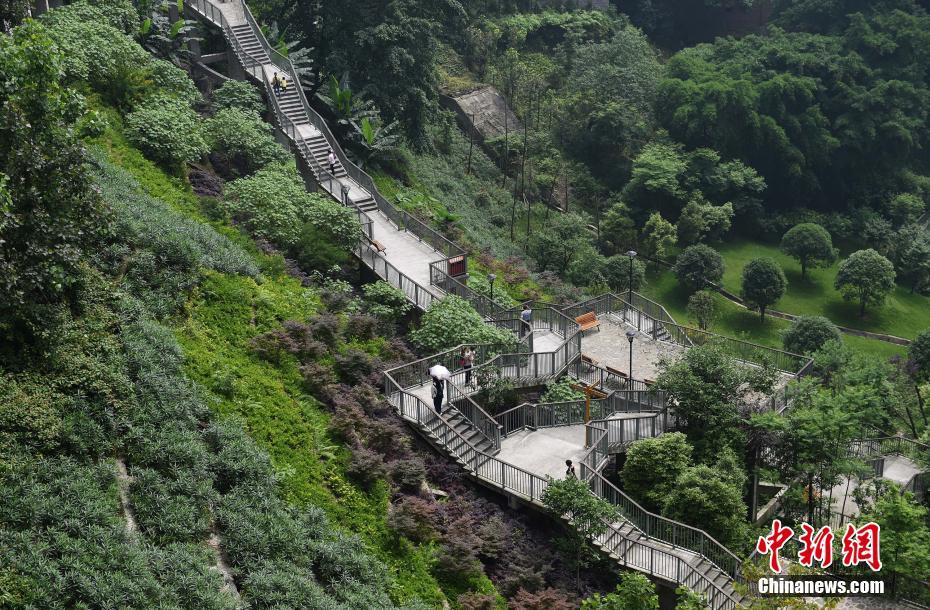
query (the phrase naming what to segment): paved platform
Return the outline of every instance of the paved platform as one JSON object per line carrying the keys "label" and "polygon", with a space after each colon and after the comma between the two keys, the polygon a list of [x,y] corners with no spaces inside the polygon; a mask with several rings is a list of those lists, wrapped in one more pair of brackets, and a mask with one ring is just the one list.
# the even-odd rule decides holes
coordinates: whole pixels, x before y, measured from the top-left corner
{"label": "paved platform", "polygon": [[[583,334],[581,342],[582,353],[592,357],[603,366],[608,366],[626,372],[629,368],[630,344],[625,333],[628,327],[614,322],[600,315],[601,323],[597,330],[588,331]],[[634,339],[632,347],[633,355],[633,378],[638,379],[655,379],[658,375],[658,362],[664,358],[674,362],[684,354],[685,348],[669,342],[658,341],[643,333],[639,333]]]}
{"label": "paved platform", "polygon": [[533,333],[533,351],[537,353],[544,352],[551,352],[555,351],[561,346],[564,341],[562,337],[550,331],[538,330]]}
{"label": "paved platform", "polygon": [[373,222],[374,238],[378,240],[386,247],[386,251],[382,254],[391,264],[418,284],[436,296],[442,297],[442,291],[430,284],[429,263],[445,257],[426,243],[419,240],[414,234],[407,231],[397,229],[381,211],[368,213]]}
{"label": "paved platform", "polygon": [[586,450],[584,446],[585,434],[584,425],[570,425],[550,428],[543,428],[535,431],[521,430],[501,440],[501,450],[497,457],[501,460],[528,471],[544,477],[549,476],[556,479],[564,478],[566,469],[565,460],[570,458],[576,465],[576,473],[579,469],[578,463]]}
{"label": "paved platform", "polygon": [[[906,457],[898,455],[885,456],[883,473],[881,478],[892,481],[900,485],[906,484],[917,474],[924,471],[914,462]],[[832,489],[833,505],[834,510],[849,516],[858,516],[862,511],[853,498],[853,493],[863,482],[855,478],[844,479]]]}

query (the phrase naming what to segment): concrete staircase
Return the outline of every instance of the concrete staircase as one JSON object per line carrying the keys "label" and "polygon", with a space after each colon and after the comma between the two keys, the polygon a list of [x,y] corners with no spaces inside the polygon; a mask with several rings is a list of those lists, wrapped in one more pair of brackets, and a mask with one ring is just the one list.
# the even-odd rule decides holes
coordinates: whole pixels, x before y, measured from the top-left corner
{"label": "concrete staircase", "polygon": [[500,451],[468,420],[456,410],[451,409],[443,413],[443,417],[448,423],[460,436],[455,438],[446,445],[445,449],[454,456],[460,455],[467,446],[489,455],[494,455]]}

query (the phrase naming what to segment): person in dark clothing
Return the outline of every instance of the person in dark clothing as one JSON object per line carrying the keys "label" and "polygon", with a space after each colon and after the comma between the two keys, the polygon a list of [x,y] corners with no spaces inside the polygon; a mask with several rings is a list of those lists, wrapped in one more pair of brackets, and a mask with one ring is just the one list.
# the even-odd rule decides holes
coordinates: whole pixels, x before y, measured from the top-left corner
{"label": "person in dark clothing", "polygon": [[528,304],[524,304],[523,309],[520,315],[521,325],[521,330],[520,335],[521,339],[532,330],[532,311]]}
{"label": "person in dark clothing", "polygon": [[576,479],[577,477],[576,471],[574,466],[571,460],[566,460],[566,466],[567,466],[565,478],[568,479]]}
{"label": "person in dark clothing", "polygon": [[279,76],[277,72],[275,72],[272,80],[273,90],[276,97],[280,94],[280,81]]}
{"label": "person in dark clothing", "polygon": [[431,392],[433,400],[434,408],[440,416],[442,413],[442,405],[444,397],[444,381],[434,377]]}

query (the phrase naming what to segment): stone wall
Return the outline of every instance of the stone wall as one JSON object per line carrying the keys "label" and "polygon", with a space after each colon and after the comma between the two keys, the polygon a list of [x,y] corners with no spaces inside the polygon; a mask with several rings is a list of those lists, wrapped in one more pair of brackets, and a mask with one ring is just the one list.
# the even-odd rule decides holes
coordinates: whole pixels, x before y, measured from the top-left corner
{"label": "stone wall", "polygon": [[472,131],[477,138],[482,141],[504,135],[505,131],[505,115],[507,128],[511,134],[522,130],[522,124],[510,108],[506,101],[493,86],[484,86],[473,91],[454,97],[443,96],[440,103],[453,110],[466,131]]}

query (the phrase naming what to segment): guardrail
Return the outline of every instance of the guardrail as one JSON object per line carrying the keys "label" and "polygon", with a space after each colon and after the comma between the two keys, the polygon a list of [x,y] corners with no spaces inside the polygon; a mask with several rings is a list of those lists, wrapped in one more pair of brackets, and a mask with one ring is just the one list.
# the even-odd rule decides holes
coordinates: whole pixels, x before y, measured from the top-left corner
{"label": "guardrail", "polygon": [[930,446],[909,438],[900,436],[888,436],[853,441],[850,450],[860,457],[896,455],[902,455],[922,465],[927,465],[930,460]]}
{"label": "guardrail", "polygon": [[396,288],[400,289],[411,303],[425,311],[438,297],[422,286],[407,276],[384,258],[380,256],[364,243],[360,243],[357,247],[355,252],[357,256],[379,276]]}
{"label": "guardrail", "polygon": [[[549,484],[549,480],[510,464],[477,449],[443,420],[436,415],[432,408],[416,396],[392,385],[389,396],[393,406],[402,417],[417,424],[420,428],[434,437],[437,442],[477,478],[540,507],[545,507],[542,496]],[[740,602],[710,579],[676,555],[631,538],[620,531],[621,524],[604,522],[608,530],[594,540],[605,549],[614,554],[622,564],[672,582],[680,583],[704,594],[713,608],[721,610],[731,610],[739,607]],[[393,381],[387,374],[389,384]]]}
{"label": "guardrail", "polygon": [[736,581],[740,582],[744,580],[740,571],[742,560],[704,531],[653,513],[645,509],[598,473],[588,469],[588,483],[595,494],[617,507],[622,515],[632,524],[648,536],[664,541],[673,546],[686,549],[703,556]]}
{"label": "guardrail", "polygon": [[799,377],[810,372],[812,365],[812,358],[715,334],[711,332],[684,326],[674,322],[662,306],[633,292],[633,303],[628,303],[628,296],[620,296],[609,293],[568,307],[562,310],[568,315],[574,317],[590,311],[603,315],[614,313],[621,315],[626,322],[634,326],[639,330],[651,333],[654,339],[659,339],[659,326],[668,333],[674,343],[687,347],[712,343],[719,345],[730,355],[747,363],[758,366],[769,365],[780,371]]}
{"label": "guardrail", "polygon": [[[583,398],[577,400],[548,403],[524,403],[495,416],[495,420],[502,426],[502,433],[505,437],[524,428],[535,429],[540,428],[584,424],[588,406]],[[660,416],[666,418],[669,423],[663,430],[669,428],[676,421],[673,414],[666,412],[665,395],[660,391],[618,390],[610,393],[606,398],[590,400],[590,415],[592,420],[607,419],[611,414],[636,412],[643,413],[642,419]]]}

